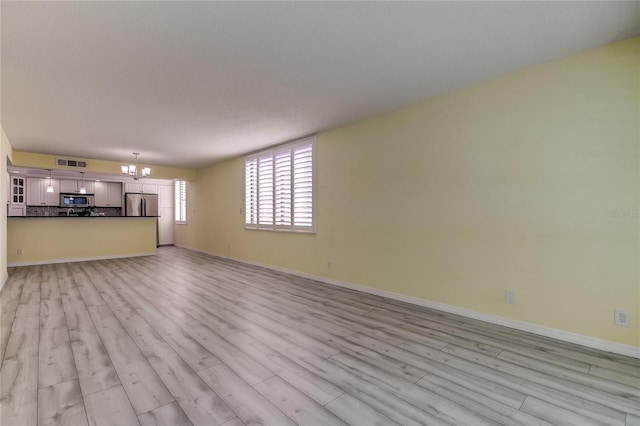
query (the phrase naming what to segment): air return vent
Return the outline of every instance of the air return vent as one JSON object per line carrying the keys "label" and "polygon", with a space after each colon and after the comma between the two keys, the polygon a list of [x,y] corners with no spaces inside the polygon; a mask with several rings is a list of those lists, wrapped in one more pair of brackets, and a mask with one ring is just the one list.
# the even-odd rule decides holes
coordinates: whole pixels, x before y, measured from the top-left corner
{"label": "air return vent", "polygon": [[83,160],[70,159],[58,158],[57,161],[57,166],[59,167],[80,168],[86,168],[87,166],[87,162]]}

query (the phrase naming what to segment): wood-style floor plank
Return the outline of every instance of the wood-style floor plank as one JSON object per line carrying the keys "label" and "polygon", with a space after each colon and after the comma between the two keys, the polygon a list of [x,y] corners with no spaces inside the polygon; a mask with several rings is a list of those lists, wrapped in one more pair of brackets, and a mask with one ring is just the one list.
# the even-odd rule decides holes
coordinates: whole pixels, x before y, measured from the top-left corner
{"label": "wood-style floor plank", "polygon": [[126,394],[122,386],[119,385],[114,387],[88,395],[84,397],[84,402],[86,409],[88,424],[92,426],[138,426],[139,422]]}
{"label": "wood-style floor plank", "polygon": [[59,264],[56,268],[62,304],[65,311],[65,317],[68,325],[71,347],[81,389],[83,395],[87,395],[114,387],[121,384],[109,357],[100,338],[77,288],[70,274],[67,265]]}
{"label": "wood-style floor plank", "polygon": [[578,425],[591,426],[600,425],[601,423],[590,419],[579,414],[540,400],[528,396],[520,410],[556,425]]}
{"label": "wood-style floor plank", "polygon": [[18,271],[13,273],[10,280],[5,283],[0,296],[0,364],[4,357],[7,345],[20,299],[21,293],[24,286],[27,274],[27,268],[20,268]]}
{"label": "wood-style floor plank", "polygon": [[221,361],[188,334],[169,319],[153,323],[152,326],[170,347],[179,354],[182,359],[195,371],[210,367],[221,363]]}
{"label": "wood-style floor plank", "polygon": [[80,426],[88,424],[83,400],[78,379],[65,382],[59,383],[46,387],[41,387],[38,391],[38,425],[43,426],[74,425]]}
{"label": "wood-style floor plank", "polygon": [[5,359],[0,370],[0,384],[2,390],[0,396],[0,424],[5,425],[35,425],[37,422],[37,394],[38,356],[20,357],[10,360]]}
{"label": "wood-style floor plank", "polygon": [[141,414],[169,403],[175,400],[142,353],[129,336],[123,336],[112,339],[103,339],[104,345],[136,414]]}
{"label": "wood-style floor plank", "polygon": [[251,385],[258,383],[268,378],[274,376],[272,372],[245,353],[239,350],[230,343],[203,325],[199,324],[189,326],[184,330],[188,333],[204,347],[211,352],[226,365],[246,382]]}
{"label": "wood-style floor plank", "polygon": [[173,402],[164,406],[160,407],[138,416],[141,426],[190,426],[193,424],[185,414],[178,404]]}
{"label": "wood-style floor plank", "polygon": [[550,425],[540,418],[537,418],[522,411],[521,404],[519,409],[503,404],[484,394],[473,391],[466,387],[455,384],[434,375],[427,375],[416,384],[450,401],[455,402],[480,414],[487,418],[500,424],[513,424],[533,426]]}
{"label": "wood-style floor plank", "polygon": [[348,394],[344,394],[327,404],[325,407],[348,424],[354,426],[392,426],[397,424],[387,417],[378,412],[364,403]]}
{"label": "wood-style floor plank", "polygon": [[50,328],[41,328],[40,333],[39,360],[39,387],[46,387],[55,384],[69,381],[77,378],[77,374],[69,338],[69,334],[66,326],[62,327]]}
{"label": "wood-style floor plank", "polygon": [[296,424],[305,426],[324,425],[346,425],[344,422],[311,399],[294,388],[278,376],[273,377],[255,385],[255,389],[296,423]]}
{"label": "wood-style floor plank", "polygon": [[324,405],[344,393],[342,390],[301,367],[245,333],[240,332],[227,336],[227,339],[239,348],[275,373],[281,378],[318,403]]}
{"label": "wood-style floor plank", "polygon": [[237,417],[227,406],[204,382],[171,348],[167,343],[159,343],[142,349],[143,353],[176,400],[178,404],[192,423],[197,424],[207,424],[218,425]]}
{"label": "wood-style floor plank", "polygon": [[626,417],[626,421],[625,426],[640,426],[640,417],[631,415],[632,414],[627,414]]}
{"label": "wood-style floor plank", "polygon": [[376,384],[385,391],[395,395],[419,407],[426,412],[446,422],[454,424],[492,425],[496,423],[476,412],[470,410],[464,406],[440,396],[410,382],[387,373],[377,368],[375,364],[366,363],[355,357],[345,353],[340,353],[331,357],[329,361],[334,363],[367,381]]}
{"label": "wood-style floor plank", "polygon": [[58,424],[196,424],[238,426],[253,424],[449,425],[456,424],[548,425],[585,424],[637,425],[640,414],[640,360],[612,354],[394,300],[387,299],[178,248],[160,248],[156,256],[14,268],[0,298],[0,423],[13,425]]}
{"label": "wood-style floor plank", "polygon": [[108,389],[121,384],[119,379],[103,344],[96,332],[91,330],[82,329],[71,333],[71,344],[80,384],[82,390],[82,394],[86,395]]}
{"label": "wood-style floor plank", "polygon": [[224,365],[220,364],[198,372],[198,373],[204,380],[222,399],[237,415],[245,424],[255,424],[281,426],[294,425],[295,423],[282,412],[275,407],[266,399],[245,382],[231,370]]}
{"label": "wood-style floor plank", "polygon": [[408,425],[444,425],[448,423],[424,411],[392,393],[386,392],[375,384],[363,379],[350,371],[317,356],[302,348],[295,348],[284,354],[290,359],[350,394],[371,407],[375,407],[379,411],[399,424]]}

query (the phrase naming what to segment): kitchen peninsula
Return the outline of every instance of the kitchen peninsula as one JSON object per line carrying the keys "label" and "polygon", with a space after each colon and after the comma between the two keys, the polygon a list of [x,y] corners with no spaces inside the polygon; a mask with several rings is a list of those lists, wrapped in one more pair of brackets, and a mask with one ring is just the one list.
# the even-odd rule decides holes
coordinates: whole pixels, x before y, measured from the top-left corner
{"label": "kitchen peninsula", "polygon": [[113,217],[104,216],[96,217],[69,217],[63,216],[35,217],[9,217],[7,225],[7,242],[8,266],[16,266],[111,258],[151,255],[156,254],[157,217],[129,217],[125,216]]}
{"label": "kitchen peninsula", "polygon": [[[50,170],[44,169],[13,167],[9,169],[7,195],[7,254],[8,266],[15,266],[149,255],[154,255],[158,244],[172,244],[173,232],[173,181],[160,179],[146,179],[142,182],[119,178],[112,175],[55,170],[55,178]],[[144,209],[136,204],[134,195],[145,200]]]}

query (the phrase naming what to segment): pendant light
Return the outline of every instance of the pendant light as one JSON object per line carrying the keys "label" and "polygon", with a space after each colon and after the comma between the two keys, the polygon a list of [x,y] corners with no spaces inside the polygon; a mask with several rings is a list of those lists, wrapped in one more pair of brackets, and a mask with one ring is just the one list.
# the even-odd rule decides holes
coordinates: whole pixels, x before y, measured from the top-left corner
{"label": "pendant light", "polygon": [[122,174],[131,176],[134,180],[138,180],[150,176],[152,170],[148,167],[145,167],[139,170],[137,166],[139,152],[133,152],[134,157],[134,164],[126,165],[122,165],[121,168]]}
{"label": "pendant light", "polygon": [[48,179],[49,179],[48,185],[46,189],[46,192],[49,193],[53,193],[54,191],[54,189],[52,185],[52,169],[48,169],[49,173]]}
{"label": "pendant light", "polygon": [[84,184],[84,173],[86,172],[80,172],[82,176],[82,180],[80,190],[79,188],[79,193],[82,194],[86,194],[86,188]]}

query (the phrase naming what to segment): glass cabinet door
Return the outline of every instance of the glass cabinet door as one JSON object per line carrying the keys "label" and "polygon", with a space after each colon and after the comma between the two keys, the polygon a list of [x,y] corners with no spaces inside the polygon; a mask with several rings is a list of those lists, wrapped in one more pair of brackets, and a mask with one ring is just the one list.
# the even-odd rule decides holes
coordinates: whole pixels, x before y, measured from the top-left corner
{"label": "glass cabinet door", "polygon": [[25,179],[20,177],[12,177],[11,184],[11,195],[12,193],[11,202],[13,204],[25,204]]}

